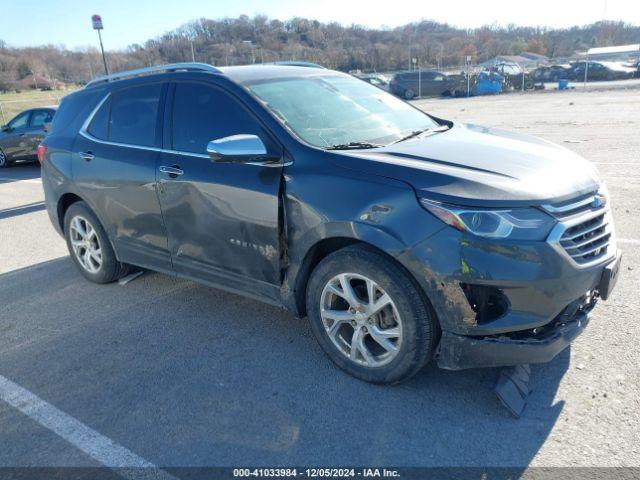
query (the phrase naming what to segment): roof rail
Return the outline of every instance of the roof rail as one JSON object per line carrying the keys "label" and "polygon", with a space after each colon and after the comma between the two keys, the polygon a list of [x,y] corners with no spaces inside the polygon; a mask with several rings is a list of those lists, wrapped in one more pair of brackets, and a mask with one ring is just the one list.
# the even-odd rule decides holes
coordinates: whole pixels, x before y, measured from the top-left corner
{"label": "roof rail", "polygon": [[186,71],[200,71],[218,74],[222,74],[222,71],[211,65],[203,63],[175,63],[142,68],[120,72],[103,76],[97,77],[88,82],[85,87],[93,86],[100,83],[118,80],[124,78],[161,72]]}
{"label": "roof rail", "polygon": [[295,66],[312,68],[316,68],[327,69],[324,66],[314,63],[302,61],[275,61],[273,62],[267,62],[262,65],[270,65],[291,66]]}

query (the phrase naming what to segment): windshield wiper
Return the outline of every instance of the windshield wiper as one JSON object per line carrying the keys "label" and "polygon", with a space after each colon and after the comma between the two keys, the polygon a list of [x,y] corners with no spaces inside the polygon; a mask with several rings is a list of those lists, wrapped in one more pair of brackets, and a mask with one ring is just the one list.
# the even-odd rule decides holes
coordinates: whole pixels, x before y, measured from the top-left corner
{"label": "windshield wiper", "polygon": [[325,147],[328,150],[340,150],[359,149],[378,148],[384,145],[375,144],[367,142],[357,141],[353,141],[355,142],[350,142],[342,144],[338,144]]}
{"label": "windshield wiper", "polygon": [[429,128],[418,130],[413,131],[407,135],[391,143],[388,145],[392,145],[418,136],[424,133],[429,132],[435,133],[436,132],[441,132],[449,129],[450,127],[446,125],[441,126],[436,128]]}

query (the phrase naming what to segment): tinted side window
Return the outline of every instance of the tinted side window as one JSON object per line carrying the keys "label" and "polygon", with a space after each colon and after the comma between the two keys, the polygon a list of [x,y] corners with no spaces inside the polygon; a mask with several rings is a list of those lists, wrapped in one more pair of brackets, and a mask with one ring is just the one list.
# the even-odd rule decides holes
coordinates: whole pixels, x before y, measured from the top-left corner
{"label": "tinted side window", "polygon": [[173,103],[172,134],[173,150],[204,154],[209,141],[228,136],[239,134],[261,134],[261,128],[254,118],[234,99],[219,89],[205,84],[195,83],[177,83]]}
{"label": "tinted side window", "polygon": [[161,83],[134,87],[114,93],[111,100],[111,114],[108,129],[108,140],[119,143],[144,146],[154,146],[156,142],[156,130],[159,102],[162,87]]}
{"label": "tinted side window", "polygon": [[108,126],[110,114],[111,103],[111,99],[109,96],[104,102],[93,118],[87,130],[93,137],[103,140],[107,140],[108,136]]}
{"label": "tinted side window", "polygon": [[20,114],[10,121],[8,125],[11,128],[18,128],[26,126],[29,116],[30,112],[28,111]]}
{"label": "tinted side window", "polygon": [[33,112],[30,121],[30,127],[43,127],[45,123],[51,122],[53,117],[51,111],[45,110],[38,110]]}

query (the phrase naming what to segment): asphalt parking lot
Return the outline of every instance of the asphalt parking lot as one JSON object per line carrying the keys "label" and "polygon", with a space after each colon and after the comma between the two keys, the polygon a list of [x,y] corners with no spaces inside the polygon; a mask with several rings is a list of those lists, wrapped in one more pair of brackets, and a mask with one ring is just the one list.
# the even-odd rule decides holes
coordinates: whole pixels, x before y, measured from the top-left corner
{"label": "asphalt parking lot", "polygon": [[[158,466],[250,466],[299,465],[322,466],[640,466],[640,295],[640,116],[640,89],[630,90],[553,92],[415,102],[437,116],[526,132],[557,142],[595,162],[610,188],[620,248],[625,252],[622,275],[610,302],[598,304],[588,329],[573,346],[547,365],[532,366],[532,396],[521,420],[512,418],[492,393],[497,370],[440,371],[432,364],[407,383],[392,387],[370,386],[336,370],[316,343],[307,324],[271,306],[163,275],[149,272],[125,286],[89,284],[74,270],[63,241],[54,231],[45,212],[38,166],[22,166],[0,171],[0,383],[45,402],[61,415],[25,415],[24,396],[12,405],[0,399],[0,466],[98,466],[124,457],[99,456],[102,446]],[[59,422],[71,422],[72,432]]]}

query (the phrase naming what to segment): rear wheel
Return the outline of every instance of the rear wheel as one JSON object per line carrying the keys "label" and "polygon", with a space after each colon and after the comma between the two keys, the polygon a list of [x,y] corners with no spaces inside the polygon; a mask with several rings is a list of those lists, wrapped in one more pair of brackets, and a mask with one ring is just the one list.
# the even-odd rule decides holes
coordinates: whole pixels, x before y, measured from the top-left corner
{"label": "rear wheel", "polygon": [[67,211],[64,219],[65,233],[68,249],[72,259],[82,275],[89,280],[95,283],[108,283],[116,280],[125,273],[125,266],[117,260],[106,233],[95,215],[84,202],[78,202],[71,205]]}
{"label": "rear wheel", "polygon": [[406,100],[410,100],[414,98],[415,97],[415,93],[413,90],[409,89],[406,89],[404,93],[404,97]]}
{"label": "rear wheel", "polygon": [[335,364],[353,376],[372,383],[396,383],[413,376],[428,362],[434,350],[437,333],[435,317],[421,295],[417,287],[407,273],[392,260],[375,250],[361,246],[351,246],[333,253],[320,262],[311,275],[307,289],[307,307],[312,328],[317,341]]}

